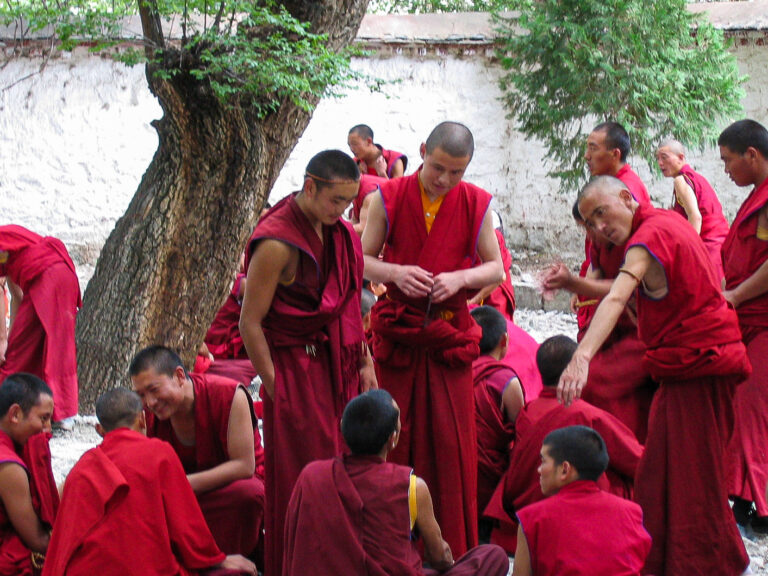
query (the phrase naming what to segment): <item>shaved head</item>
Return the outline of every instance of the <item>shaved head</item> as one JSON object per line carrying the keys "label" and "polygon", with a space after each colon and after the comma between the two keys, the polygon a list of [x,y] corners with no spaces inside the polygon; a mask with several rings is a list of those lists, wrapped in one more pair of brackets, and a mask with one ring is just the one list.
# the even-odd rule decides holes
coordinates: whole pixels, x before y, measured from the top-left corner
{"label": "shaved head", "polygon": [[629,191],[627,186],[620,180],[612,176],[600,175],[592,178],[580,191],[577,198],[577,203],[581,203],[582,201],[596,192],[601,192],[608,193],[612,195],[619,196],[622,190]]}
{"label": "shaved head", "polygon": [[435,149],[440,148],[450,156],[455,158],[472,157],[474,150],[474,140],[471,132],[465,125],[455,122],[446,121],[436,126],[430,134],[426,141],[426,153],[431,154]]}
{"label": "shaved head", "polygon": [[672,139],[668,139],[661,143],[657,149],[659,151],[664,148],[666,148],[674,154],[679,155],[686,155],[685,147],[678,140]]}
{"label": "shaved head", "polygon": [[139,396],[134,392],[126,388],[119,387],[108,391],[101,395],[96,402],[95,409],[98,420],[106,433],[121,427],[131,428],[143,410],[142,402]]}

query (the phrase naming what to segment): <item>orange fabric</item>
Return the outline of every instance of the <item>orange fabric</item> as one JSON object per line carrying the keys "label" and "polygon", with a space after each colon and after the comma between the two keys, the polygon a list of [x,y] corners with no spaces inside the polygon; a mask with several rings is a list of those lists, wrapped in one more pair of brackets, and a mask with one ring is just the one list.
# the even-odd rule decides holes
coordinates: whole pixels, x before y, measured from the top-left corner
{"label": "orange fabric", "polygon": [[420,179],[418,181],[420,190],[422,207],[424,214],[425,222],[428,234],[430,232],[436,216],[443,202],[445,196],[438,196],[438,198],[432,201],[427,194]]}

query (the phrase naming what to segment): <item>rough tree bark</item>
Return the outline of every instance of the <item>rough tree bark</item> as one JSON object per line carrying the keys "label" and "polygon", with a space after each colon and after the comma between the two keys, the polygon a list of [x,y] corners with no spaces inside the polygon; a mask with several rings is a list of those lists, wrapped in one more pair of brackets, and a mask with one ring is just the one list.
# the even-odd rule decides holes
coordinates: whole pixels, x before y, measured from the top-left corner
{"label": "rough tree bark", "polygon": [[[214,97],[207,86],[182,73],[169,80],[159,80],[147,65],[147,79],[162,108],[164,117],[154,123],[159,136],[159,147],[124,215],[117,223],[102,250],[94,274],[87,287],[77,324],[78,368],[81,411],[90,412],[97,396],[107,389],[127,383],[127,365],[134,354],[145,345],[161,343],[179,350],[185,363],[190,366],[207,329],[228,290],[237,262],[257,215],[288,156],[311,118],[311,114],[286,101],[277,112],[261,120],[247,107],[223,107]],[[328,34],[330,47],[339,49],[353,40],[368,4],[366,0],[283,1],[290,14],[311,24],[313,32]],[[141,17],[145,36],[159,46],[163,43],[159,17],[152,11],[152,2],[142,2]],[[179,58],[172,48],[165,47],[167,56]]]}

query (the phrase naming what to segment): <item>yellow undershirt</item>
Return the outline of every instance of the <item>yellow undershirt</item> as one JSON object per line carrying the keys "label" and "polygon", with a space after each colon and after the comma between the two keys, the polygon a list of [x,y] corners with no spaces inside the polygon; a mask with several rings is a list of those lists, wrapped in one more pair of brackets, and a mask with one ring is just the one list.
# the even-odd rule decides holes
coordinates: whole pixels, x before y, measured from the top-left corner
{"label": "yellow undershirt", "polygon": [[419,183],[422,207],[424,212],[425,222],[428,235],[431,231],[432,225],[444,199],[442,195],[433,201],[428,196],[420,179],[419,178]]}
{"label": "yellow undershirt", "polygon": [[764,241],[768,241],[768,228],[767,228],[759,226],[758,225],[756,235],[758,239]]}
{"label": "yellow undershirt", "polygon": [[410,517],[410,525],[411,531],[413,531],[417,517],[417,507],[416,488],[416,484],[417,476],[411,471],[410,479],[408,496],[408,500]]}

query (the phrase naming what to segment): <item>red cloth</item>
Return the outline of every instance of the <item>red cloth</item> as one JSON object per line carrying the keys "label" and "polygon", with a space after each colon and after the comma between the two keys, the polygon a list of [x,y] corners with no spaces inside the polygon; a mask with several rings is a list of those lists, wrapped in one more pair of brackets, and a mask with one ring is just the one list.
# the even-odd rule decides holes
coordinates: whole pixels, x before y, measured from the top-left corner
{"label": "red cloth", "polygon": [[[402,159],[404,172],[406,168],[408,160],[407,156],[399,152],[385,149],[379,145],[376,145],[381,151],[387,165],[387,178],[391,178],[394,166],[398,159]],[[377,176],[377,172],[374,166],[366,166],[368,175]],[[356,160],[362,171],[362,161],[356,158]]]}
{"label": "red cloth", "polygon": [[522,385],[527,403],[538,397],[543,387],[540,373],[536,363],[536,356],[539,346],[538,342],[524,330],[512,322],[507,320],[507,329],[509,344],[504,360],[516,373]]}
{"label": "red cloth", "polygon": [[728,504],[724,451],[733,428],[732,401],[733,387],[749,374],[750,368],[734,311],[728,308],[700,237],[690,226],[679,226],[679,214],[642,206],[635,211],[632,234],[625,248],[642,245],[663,268],[669,289],[667,296],[653,300],[638,289],[638,332],[648,348],[644,360],[650,372],[660,383],[651,408],[646,449],[636,475],[636,500],[643,508],[646,526],[654,541],[646,566],[646,574],[741,574],[748,564],[748,558]]}
{"label": "red cloth", "polygon": [[494,230],[499,244],[505,277],[501,285],[494,289],[482,304],[490,306],[496,309],[504,315],[509,321],[513,320],[516,303],[514,289],[511,278],[511,272],[512,258],[508,250],[502,233],[498,229]]}
{"label": "red cloth", "polygon": [[614,176],[622,181],[628,188],[634,199],[641,205],[651,205],[651,200],[647,189],[637,173],[626,163],[625,163]]}
{"label": "red cloth", "polygon": [[[8,517],[3,504],[0,500],[0,576],[32,576],[31,551],[22,541],[16,532]],[[17,464],[28,471],[27,466],[17,451],[11,438],[0,429],[0,464],[9,463]]]}
{"label": "red cloth", "polygon": [[505,362],[499,361],[488,355],[481,355],[473,364],[473,377],[475,408],[475,418],[477,430],[478,472],[478,509],[482,514],[509,464],[509,455],[515,432],[514,422],[508,420],[501,404],[504,390],[511,380],[518,376]]}
{"label": "red cloth", "polygon": [[[694,171],[687,163],[681,169],[679,174],[683,177],[694,193],[702,220],[700,235],[706,247],[717,278],[724,278],[721,251],[723,243],[729,232],[729,225],[724,215],[718,197],[708,181],[700,174]],[[687,214],[676,198],[671,209],[687,219]]]}
{"label": "red cloth", "polygon": [[376,175],[366,174],[361,174],[357,197],[353,201],[351,208],[354,221],[359,222],[360,218],[360,212],[366,197],[371,193],[377,190],[382,183],[387,181],[387,178],[380,177]]}
{"label": "red cloth", "polygon": [[[373,347],[379,385],[390,392],[400,407],[402,427],[399,445],[390,456],[393,462],[410,465],[425,480],[433,495],[436,517],[454,554],[461,555],[477,543],[477,484],[476,439],[471,364],[478,355],[481,330],[468,313],[466,291],[462,290],[447,301],[431,306],[427,298],[412,299],[405,296],[393,282],[387,285],[387,298],[379,300],[372,310]],[[446,193],[429,234],[426,228],[417,173],[381,185],[388,225],[384,261],[403,265],[417,265],[433,274],[470,268],[476,264],[476,250],[480,228],[491,199],[488,193],[464,181]]]}
{"label": "red cloth", "polygon": [[197,361],[203,357],[198,355],[196,361],[194,371],[198,373],[204,373],[208,375],[217,376],[236,381],[247,387],[257,375],[250,360],[246,358],[244,359],[220,359],[210,363],[203,370],[198,370],[198,365]]}
{"label": "red cloth", "polygon": [[579,480],[562,487],[557,494],[522,509],[518,515],[530,552],[532,572],[538,576],[584,575],[597,576],[639,576],[651,546],[651,538],[643,526],[642,511],[637,504],[602,491],[594,481]]}
{"label": "red cloth", "polygon": [[61,507],[49,546],[43,574],[47,576],[75,576],[140,574],[148,576],[184,575],[210,567],[223,561],[225,556],[218,548],[195,501],[194,495],[178,459],[168,444],[125,428],[121,428],[107,434],[101,445],[86,452],[70,471],[65,484]]}
{"label": "red cloth", "polygon": [[0,383],[9,375],[18,372],[29,372],[43,379],[52,390],[55,403],[53,418],[57,421],[78,414],[78,392],[75,341],[75,318],[81,303],[79,285],[73,263],[61,241],[51,237],[42,237],[20,226],[0,226],[0,250],[9,252],[8,262],[0,265],[0,276],[7,276],[22,289],[24,295],[9,335],[6,360],[0,367]]}
{"label": "red cloth", "polygon": [[215,359],[231,359],[236,358],[247,359],[247,354],[239,330],[239,321],[241,309],[241,303],[238,298],[241,280],[245,278],[245,274],[238,274],[229,295],[217,313],[205,337],[204,342]]}
{"label": "red cloth", "polygon": [[[249,396],[253,428],[256,469],[253,477],[236,481],[218,489],[196,495],[209,528],[220,548],[227,554],[239,553],[247,556],[252,555],[260,542],[264,507],[264,451],[258,429],[258,423],[252,408],[253,403]],[[229,379],[211,375],[190,373],[194,389],[195,441],[193,461],[186,457],[185,451],[176,438],[170,420],[159,420],[146,408],[147,435],[171,443],[182,462],[187,474],[210,469],[229,460],[227,445],[230,413],[236,390],[241,387],[248,394],[242,385]]]}
{"label": "red cloth", "polygon": [[[317,461],[309,464],[300,475],[290,502],[286,520],[285,576],[336,576],[342,574],[368,574],[378,576],[419,576],[435,572],[422,570],[420,556],[411,537],[408,501],[409,482],[412,470],[407,467],[385,462],[377,456],[346,456],[342,459]],[[450,576],[469,575],[506,575],[510,565],[502,550],[491,547],[479,547],[458,560],[455,566],[442,574]]]}
{"label": "red cloth", "polygon": [[[768,293],[743,303],[736,311],[741,325],[742,336],[754,371],[746,382],[737,388],[734,399],[735,429],[728,450],[732,476],[729,483],[729,494],[755,502],[758,516],[768,516],[768,503],[766,499],[766,488],[768,484],[768,453],[765,448],[768,441],[768,367],[764,364],[768,350]],[[750,193],[740,209],[723,248],[723,258],[725,266],[726,289],[733,289],[753,274],[768,258],[768,244],[756,237],[758,212],[768,201],[768,179]]]}
{"label": "red cloth", "polygon": [[345,447],[340,430],[340,419],[346,403],[360,392],[359,369],[364,339],[360,306],[363,267],[362,246],[351,225],[341,220],[332,226],[323,226],[324,242],[320,240],[292,195],[274,207],[261,219],[250,241],[247,257],[249,262],[256,243],[263,238],[277,239],[299,249],[299,264],[294,281],[289,285],[278,285],[270,310],[262,323],[275,367],[275,397],[264,396],[264,430],[266,450],[266,511],[265,518],[266,540],[265,559],[267,576],[281,575],[284,516],[295,481],[306,464],[314,460],[340,455]]}

